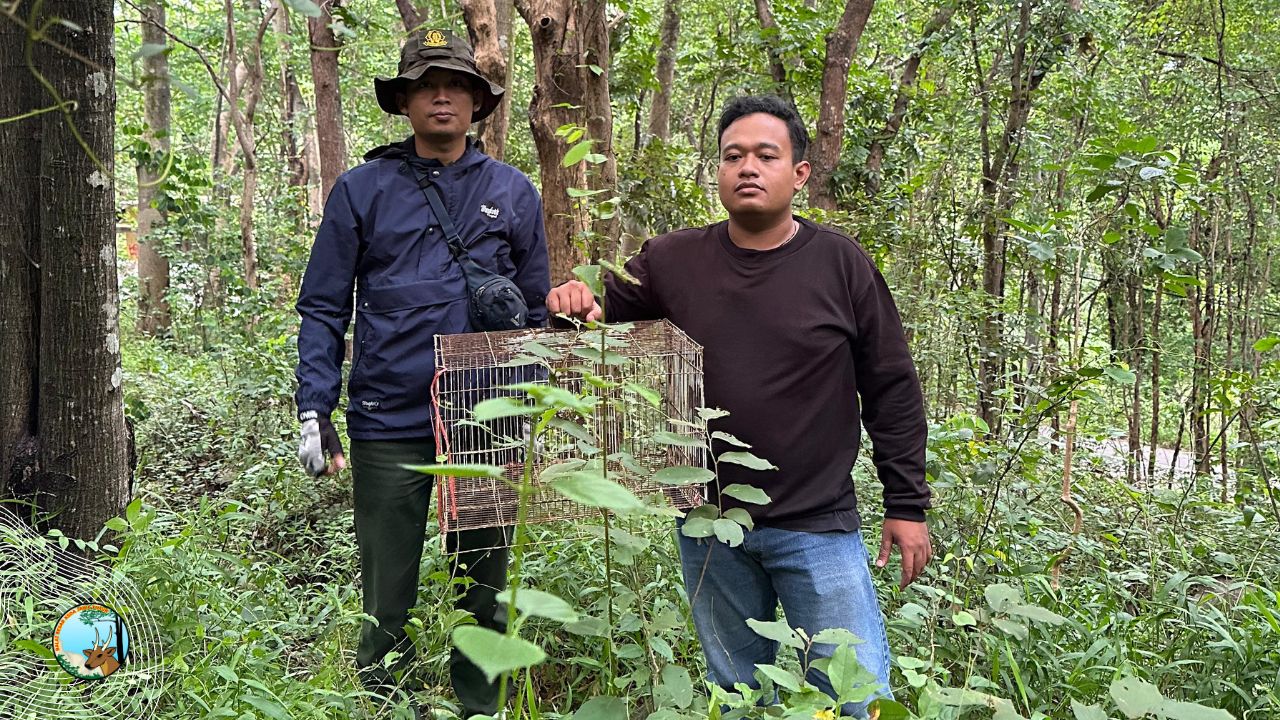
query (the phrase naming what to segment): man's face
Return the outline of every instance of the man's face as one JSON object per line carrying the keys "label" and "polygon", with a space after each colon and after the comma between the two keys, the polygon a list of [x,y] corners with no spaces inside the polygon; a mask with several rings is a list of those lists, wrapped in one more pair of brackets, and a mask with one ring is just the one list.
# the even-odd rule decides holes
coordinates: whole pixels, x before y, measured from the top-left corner
{"label": "man's face", "polygon": [[719,198],[732,217],[763,216],[788,214],[792,199],[808,179],[810,168],[808,161],[792,163],[792,145],[786,123],[781,119],[767,113],[755,113],[738,118],[726,128],[720,140],[721,151],[718,175]]}
{"label": "man's face", "polygon": [[400,109],[410,120],[416,136],[446,140],[464,137],[470,128],[473,111],[480,103],[480,90],[474,87],[471,77],[458,72],[436,68],[431,68],[416,80],[407,82],[403,93],[398,94]]}

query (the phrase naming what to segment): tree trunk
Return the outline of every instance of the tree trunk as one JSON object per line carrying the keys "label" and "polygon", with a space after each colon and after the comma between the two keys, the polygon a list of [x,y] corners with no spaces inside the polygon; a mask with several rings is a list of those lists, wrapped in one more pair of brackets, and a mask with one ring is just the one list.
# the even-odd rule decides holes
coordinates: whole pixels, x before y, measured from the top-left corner
{"label": "tree trunk", "polygon": [[[258,176],[254,121],[263,81],[263,69],[261,51],[263,37],[271,22],[275,8],[262,16],[260,0],[251,0],[248,5],[259,14],[259,23],[243,62],[246,72],[243,83],[233,80],[229,88],[228,105],[236,132],[238,145],[243,151],[243,172],[239,216],[245,284],[250,290],[258,287],[256,238],[254,234],[253,213]],[[228,30],[229,52],[235,57],[238,47],[235,27],[234,6],[232,0],[225,0],[224,6]]]}
{"label": "tree trunk", "polygon": [[[0,208],[0,278],[0,304],[7,310],[0,313],[0,497],[17,497],[28,484],[27,478],[36,470],[36,384],[38,380],[37,332],[39,320],[39,255],[40,169],[32,162],[33,152],[41,146],[43,117],[39,115],[9,122],[0,131]],[[23,56],[27,31],[17,23],[1,22],[0,27],[0,77],[5,77],[5,89],[0,94],[0,117],[11,118],[52,103],[28,69]],[[66,32],[56,27],[50,32]]]}
{"label": "tree trunk", "polygon": [[866,164],[866,189],[869,196],[877,195],[883,180],[882,168],[886,145],[896,136],[902,125],[918,74],[919,68],[930,38],[948,25],[955,11],[954,7],[947,6],[938,9],[926,25],[921,38],[905,64],[898,85],[898,89],[892,110],[883,130],[874,138],[869,148]]}
{"label": "tree trunk", "polygon": [[[170,151],[170,91],[169,72],[166,52],[156,52],[144,58],[142,83],[144,90],[144,129],[151,156],[137,164],[138,205],[137,226],[138,252],[138,306],[137,331],[149,335],[167,331],[171,324],[171,315],[167,297],[170,282],[168,261],[151,240],[152,233],[166,222],[166,213],[153,206]],[[167,37],[164,32],[165,18],[164,4],[158,0],[149,0],[143,7],[142,40],[145,45],[167,45]]]}
{"label": "tree trunk", "polygon": [[413,0],[394,0],[400,14],[407,33],[411,33],[421,25],[424,19],[415,6]]}
{"label": "tree trunk", "polygon": [[[529,109],[529,120],[538,155],[552,285],[572,279],[572,269],[587,258],[574,240],[587,235],[591,219],[567,195],[568,188],[586,188],[588,184],[585,161],[564,168],[561,161],[568,147],[555,132],[564,125],[586,127],[588,136],[597,141],[607,141],[610,133],[601,139],[591,132],[601,124],[599,117],[593,121],[590,115],[594,107],[587,76],[592,74],[585,45],[592,32],[584,23],[598,14],[589,13],[587,4],[554,0],[517,0],[516,7],[530,29],[534,53],[535,83]],[[598,152],[606,152],[607,146],[597,142],[593,148]]]}
{"label": "tree trunk", "polygon": [[660,34],[658,55],[655,74],[657,86],[650,112],[648,130],[650,138],[656,138],[666,143],[670,136],[670,117],[676,55],[678,46],[679,28],[679,0],[666,0]]}
{"label": "tree trunk", "polygon": [[273,31],[278,39],[280,60],[280,94],[282,125],[281,132],[281,145],[288,169],[288,183],[291,188],[305,189],[307,180],[305,163],[303,157],[305,140],[300,129],[303,123],[300,117],[305,106],[290,60],[290,25],[287,5],[284,0],[274,0]]}
{"label": "tree trunk", "polygon": [[609,200],[617,197],[617,172],[616,157],[613,147],[613,123],[612,100],[609,86],[611,58],[610,36],[612,28],[608,21],[608,0],[582,0],[580,30],[582,37],[581,53],[586,91],[585,100],[587,135],[595,141],[593,149],[605,159],[588,169],[589,189],[606,191],[599,195],[595,205],[602,212],[595,213],[588,256],[593,263],[603,258],[614,261],[618,249],[619,223],[618,207]]}
{"label": "tree trunk", "polygon": [[[505,88],[509,85],[507,54],[511,41],[511,0],[462,0],[462,6],[469,35],[474,49],[477,66],[482,75]],[[504,159],[505,143],[509,128],[510,91],[508,91],[492,114],[479,123],[477,133],[486,154],[498,160]]]}
{"label": "tree trunk", "polygon": [[6,22],[0,47],[0,67],[6,72],[6,92],[0,94],[0,109],[7,117],[51,105],[55,100],[34,83],[21,58],[28,48],[35,66],[69,107],[15,123],[0,134],[0,217],[7,229],[0,252],[8,311],[0,321],[0,387],[4,411],[0,424],[0,482],[8,495],[32,501],[39,512],[53,514],[53,524],[72,537],[92,538],[107,519],[121,512],[131,490],[127,435],[122,401],[115,236],[114,154],[115,66],[112,51],[115,4],[109,0],[45,0],[33,22],[61,46],[72,47],[95,68],[47,43],[31,43]]}
{"label": "tree trunk", "polygon": [[338,52],[340,47],[331,28],[333,20],[329,9],[340,5],[341,0],[331,0],[322,4],[322,16],[308,19],[311,48],[310,56],[316,101],[316,119],[320,161],[321,191],[322,201],[326,200],[337,178],[346,168],[348,160],[345,139],[343,132],[341,101],[338,82]]}
{"label": "tree trunk", "polygon": [[786,76],[786,71],[779,48],[779,38],[780,30],[774,17],[769,0],[755,0],[754,4],[757,18],[761,28],[765,47],[769,60],[769,69],[773,84],[772,92],[785,98],[794,106],[795,105]]}
{"label": "tree trunk", "polygon": [[811,153],[812,175],[808,186],[810,207],[830,211],[837,209],[832,179],[841,157],[849,71],[861,37],[873,8],[874,0],[848,0],[843,13],[835,28],[826,38],[826,54],[822,78],[819,115],[813,149]]}

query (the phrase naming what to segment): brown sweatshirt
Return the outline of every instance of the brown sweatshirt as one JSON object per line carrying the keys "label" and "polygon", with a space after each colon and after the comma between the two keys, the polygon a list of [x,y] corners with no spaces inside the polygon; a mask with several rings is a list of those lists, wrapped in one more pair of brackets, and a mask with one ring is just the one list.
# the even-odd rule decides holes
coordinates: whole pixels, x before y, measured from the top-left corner
{"label": "brown sweatshirt", "polygon": [[[742,249],[729,239],[727,222],[670,233],[651,239],[625,267],[640,283],[627,284],[611,274],[606,279],[605,311],[609,322],[668,318],[704,347],[705,402],[731,413],[710,425],[752,445],[751,452],[775,464],[778,470],[758,471],[723,462],[718,467],[721,487],[740,482],[761,488],[772,498],[768,505],[751,505],[723,496],[722,507],[745,507],[758,525],[813,532],[854,530],[861,526],[850,472],[859,450],[861,421],[873,441],[873,460],[884,488],[885,517],[923,521],[931,498],[924,471],[927,431],[919,382],[890,291],[870,258],[854,240],[838,232],[797,217],[802,226],[792,241],[767,252]],[[716,454],[738,449],[718,441],[712,445]]]}

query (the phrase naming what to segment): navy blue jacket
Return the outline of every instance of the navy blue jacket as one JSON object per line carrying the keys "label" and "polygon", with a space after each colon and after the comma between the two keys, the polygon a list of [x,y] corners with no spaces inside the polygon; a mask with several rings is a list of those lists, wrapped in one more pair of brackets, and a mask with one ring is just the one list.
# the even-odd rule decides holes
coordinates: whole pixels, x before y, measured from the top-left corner
{"label": "navy blue jacket", "polygon": [[469,139],[462,158],[448,166],[416,157],[412,137],[403,142],[377,148],[365,156],[366,162],[340,175],[328,197],[296,307],[300,315],[297,410],[329,416],[338,403],[347,327],[353,316],[353,292],[356,321],[353,362],[348,385],[348,435],[353,439],[397,439],[431,437],[430,388],[434,374],[434,335],[473,331],[469,324],[465,281],[459,264],[453,259],[438,221],[419,187],[410,160],[437,181],[445,205],[470,256],[485,267],[513,279],[527,300],[529,327],[543,326],[547,317],[545,302],[550,283],[540,195],[525,174],[478,151]]}

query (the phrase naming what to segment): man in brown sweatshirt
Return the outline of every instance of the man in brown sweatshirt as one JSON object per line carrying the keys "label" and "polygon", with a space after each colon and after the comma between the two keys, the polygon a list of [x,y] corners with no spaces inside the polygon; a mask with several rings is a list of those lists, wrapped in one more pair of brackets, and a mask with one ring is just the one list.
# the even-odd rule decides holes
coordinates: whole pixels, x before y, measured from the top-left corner
{"label": "man in brown sweatshirt", "polygon": [[[762,507],[712,495],[723,510],[743,506],[755,523],[738,547],[679,534],[686,588],[712,680],[728,690],[740,681],[756,688],[755,665],[774,663],[778,644],[752,632],[746,620],[774,621],[779,600],[790,625],[812,633],[839,627],[858,635],[857,658],[881,683],[875,696],[889,696],[889,650],[862,540],[851,471],[864,425],[874,445],[873,460],[884,489],[885,516],[877,565],[884,567],[895,544],[902,553],[901,588],[919,576],[932,555],[925,515],[930,496],[923,467],[927,432],[919,383],[892,297],[874,263],[855,241],[836,231],[791,215],[792,199],[808,180],[807,130],[791,106],[775,96],[732,99],[720,117],[719,195],[730,219],[706,227],[682,230],[651,239],[625,267],[638,283],[606,277],[605,306],[609,322],[669,318],[703,346],[706,403],[730,412],[711,428],[734,435],[778,468],[764,472],[726,463],[718,464],[719,488],[739,482],[763,489],[771,501]],[[573,281],[553,289],[546,301],[549,311],[589,320],[605,316],[586,284]],[[808,680],[833,696],[838,695],[824,674],[811,669]],[[863,703],[845,703],[844,714],[862,716],[874,696]],[[833,645],[816,645],[802,662],[831,654]],[[714,453],[735,449],[716,440]]]}

